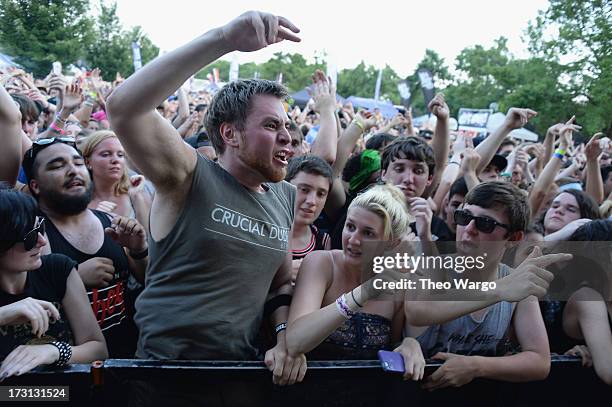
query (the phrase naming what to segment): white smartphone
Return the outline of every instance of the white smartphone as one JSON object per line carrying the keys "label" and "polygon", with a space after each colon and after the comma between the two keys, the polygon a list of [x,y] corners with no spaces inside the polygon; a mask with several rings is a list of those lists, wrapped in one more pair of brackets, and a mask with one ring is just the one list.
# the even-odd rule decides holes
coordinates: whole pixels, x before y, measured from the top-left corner
{"label": "white smartphone", "polygon": [[53,74],[57,75],[61,75],[62,73],[62,66],[60,62],[58,61],[54,62],[53,61],[52,68],[53,66],[52,70]]}

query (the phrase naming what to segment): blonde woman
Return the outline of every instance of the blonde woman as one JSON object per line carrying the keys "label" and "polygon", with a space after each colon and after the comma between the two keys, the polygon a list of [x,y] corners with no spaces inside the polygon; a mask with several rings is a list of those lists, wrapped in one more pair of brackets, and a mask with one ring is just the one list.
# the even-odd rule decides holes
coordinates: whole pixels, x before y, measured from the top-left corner
{"label": "blonde woman", "polygon": [[93,133],[83,141],[82,152],[87,166],[92,176],[94,187],[92,199],[89,208],[134,218],[148,230],[148,221],[151,204],[151,198],[144,188],[144,177],[137,175],[129,178],[125,152],[114,132],[106,130],[102,130]]}
{"label": "blonde woman", "polygon": [[[403,301],[384,301],[371,298],[374,290],[368,290],[369,282],[362,283],[362,268],[367,267],[371,259],[367,252],[368,245],[380,242],[390,247],[399,243],[401,238],[409,231],[410,219],[403,194],[398,188],[390,185],[376,185],[355,198],[350,205],[342,235],[342,250],[316,251],[308,255],[301,265],[291,306],[286,335],[288,352],[295,355],[310,352],[309,359],[376,359],[378,350],[393,349],[392,345],[401,341],[404,318]],[[406,338],[396,350],[404,356],[407,377],[416,380],[423,378],[424,361],[419,344],[412,338]]]}

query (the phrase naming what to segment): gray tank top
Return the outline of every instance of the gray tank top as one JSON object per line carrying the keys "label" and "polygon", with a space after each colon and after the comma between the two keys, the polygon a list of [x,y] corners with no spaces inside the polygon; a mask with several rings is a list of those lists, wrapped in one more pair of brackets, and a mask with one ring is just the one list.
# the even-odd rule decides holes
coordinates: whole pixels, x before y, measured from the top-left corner
{"label": "gray tank top", "polygon": [[[438,352],[444,352],[465,355],[499,356],[504,355],[508,337],[507,333],[511,323],[514,307],[514,303],[502,301],[490,306],[482,321],[478,321],[469,314],[443,324],[430,326],[423,334],[416,338],[419,342],[426,358],[430,358]],[[497,277],[502,278],[510,273],[510,268],[504,264],[500,264]]]}
{"label": "gray tank top", "polygon": [[258,351],[255,340],[261,323],[265,299],[274,276],[287,254],[295,197],[295,188],[285,181],[266,184],[266,193],[251,192],[217,164],[198,155],[196,167],[190,191],[183,211],[168,236],[157,243],[149,236],[149,263],[144,290],[137,300],[135,320],[140,331],[137,357],[151,359],[246,360],[258,358]]}

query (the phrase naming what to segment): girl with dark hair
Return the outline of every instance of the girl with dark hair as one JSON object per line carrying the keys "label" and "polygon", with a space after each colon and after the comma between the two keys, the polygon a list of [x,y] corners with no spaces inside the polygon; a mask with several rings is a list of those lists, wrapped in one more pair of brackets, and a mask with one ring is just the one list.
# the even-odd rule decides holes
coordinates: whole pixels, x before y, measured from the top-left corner
{"label": "girl with dark hair", "polygon": [[0,190],[0,328],[0,358],[2,362],[0,369],[0,380],[10,376],[23,374],[41,365],[63,366],[69,363],[87,363],[107,357],[106,343],[93,315],[90,310],[84,286],[75,268],[76,263],[64,255],[41,256],[41,248],[46,245],[44,219],[37,216],[37,205],[32,197],[12,190]]}
{"label": "girl with dark hair", "polygon": [[[556,291],[556,287],[565,289],[572,287],[568,293],[555,295],[565,300],[557,301],[551,300],[540,303],[543,316],[546,326],[552,351],[581,357],[584,366],[594,366],[597,375],[608,385],[612,385],[612,303],[611,299],[612,283],[608,270],[612,257],[612,220],[593,220],[577,229],[569,238],[571,251],[575,253],[573,258],[567,265],[557,272],[551,290]],[[564,246],[560,251],[565,251],[569,247]]]}
{"label": "girl with dark hair", "polygon": [[545,213],[543,220],[543,224],[546,241],[558,241],[567,240],[576,229],[592,220],[601,218],[597,203],[587,193],[580,191],[571,189],[567,189],[557,194],[550,207]]}

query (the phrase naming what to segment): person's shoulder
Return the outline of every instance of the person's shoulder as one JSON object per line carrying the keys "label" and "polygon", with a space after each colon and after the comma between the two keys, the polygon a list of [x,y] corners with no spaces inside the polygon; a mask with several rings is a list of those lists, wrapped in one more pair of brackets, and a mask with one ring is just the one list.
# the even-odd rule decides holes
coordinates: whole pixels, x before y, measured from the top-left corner
{"label": "person's shoulder", "polygon": [[431,231],[433,235],[437,236],[437,240],[444,241],[450,241],[454,240],[452,232],[444,220],[436,216],[432,216]]}
{"label": "person's shoulder", "polygon": [[276,183],[272,183],[268,184],[271,189],[275,189],[284,192],[294,193],[297,189],[294,185],[289,182],[283,180],[281,181]]}
{"label": "person's shoulder", "polygon": [[77,266],[77,262],[65,255],[57,253],[53,253],[47,255],[41,256],[42,265],[39,271],[46,272],[52,272],[50,273],[65,271],[68,273]]}

